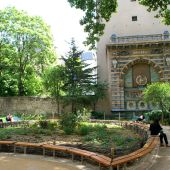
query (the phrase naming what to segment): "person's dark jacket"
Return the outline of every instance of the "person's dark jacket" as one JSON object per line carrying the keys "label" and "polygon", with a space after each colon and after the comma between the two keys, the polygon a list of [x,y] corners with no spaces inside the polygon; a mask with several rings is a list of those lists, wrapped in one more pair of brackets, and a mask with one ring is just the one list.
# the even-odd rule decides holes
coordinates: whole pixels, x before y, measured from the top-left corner
{"label": "person's dark jacket", "polygon": [[157,135],[161,132],[162,128],[159,123],[152,123],[151,125],[150,123],[150,128],[149,129],[151,133],[151,135]]}

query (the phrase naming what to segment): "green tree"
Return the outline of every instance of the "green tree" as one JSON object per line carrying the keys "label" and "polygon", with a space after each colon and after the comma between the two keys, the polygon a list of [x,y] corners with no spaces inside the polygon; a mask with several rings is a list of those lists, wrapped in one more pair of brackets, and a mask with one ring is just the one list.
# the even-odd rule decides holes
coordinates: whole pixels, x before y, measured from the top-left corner
{"label": "green tree", "polygon": [[[86,45],[90,45],[91,49],[95,47],[96,40],[97,42],[102,34],[103,36],[105,26],[105,22],[109,21],[111,17],[112,13],[116,12],[116,9],[118,5],[117,0],[68,0],[69,4],[70,2],[71,7],[76,7],[74,8],[81,9],[85,13],[84,17],[80,20],[80,24],[85,26],[84,27],[84,31],[88,33],[88,36],[85,43]],[[168,9],[168,5],[170,5],[170,1],[168,0],[139,0],[139,3],[148,7],[148,11],[157,11],[157,17],[163,17],[164,21],[165,24],[170,25],[170,10]]]}
{"label": "green tree", "polygon": [[[36,16],[30,16],[26,13],[24,11],[20,11],[13,7],[8,7],[0,11],[0,52],[3,59],[0,60],[1,70],[1,75],[5,75],[3,81],[4,82],[9,81],[6,88],[12,86],[13,93],[17,92],[19,96],[26,95],[33,95],[41,91],[41,82],[39,78],[43,72],[44,68],[54,61],[56,57],[55,55],[52,36],[49,27],[40,17]],[[33,89],[29,88],[30,84],[34,84]],[[10,78],[6,81],[6,75]]]}
{"label": "green tree", "polygon": [[148,7],[148,11],[150,12],[152,11],[156,11],[157,13],[156,17],[162,17],[165,24],[170,25],[170,9],[168,9],[168,5],[170,5],[170,0],[155,0],[157,1],[153,0],[139,0],[139,2],[143,5],[144,5]]}
{"label": "green tree", "polygon": [[84,31],[88,33],[88,35],[87,39],[85,43],[87,45],[91,45],[91,48],[94,48],[95,46],[96,41],[98,41],[100,36],[104,33],[103,32],[105,25],[103,21],[102,23],[102,19],[106,20],[104,21],[109,21],[110,17],[111,19],[111,14],[116,11],[117,4],[117,0],[68,0],[71,6],[81,10],[84,11],[85,15],[80,21],[80,25],[84,25]]}
{"label": "green tree", "polygon": [[108,88],[106,83],[102,83],[98,82],[95,84],[94,83],[93,90],[91,90],[95,93],[91,96],[91,101],[93,105],[93,110],[95,113],[96,109],[96,104],[97,102],[105,97],[107,93],[106,92],[107,88]]}
{"label": "green tree", "polygon": [[63,75],[64,67],[59,65],[48,69],[45,73],[44,78],[44,84],[47,91],[51,93],[49,94],[56,99],[57,105],[58,111],[57,109],[58,114],[60,110],[60,102],[62,98],[63,93],[62,89],[63,85]]}
{"label": "green tree", "polygon": [[150,102],[157,106],[161,109],[162,113],[162,122],[164,119],[164,114],[170,110],[170,83],[162,83],[158,82],[147,86],[147,87],[144,91],[144,99],[146,102]]}
{"label": "green tree", "polygon": [[90,65],[83,63],[85,62],[81,61],[81,54],[82,52],[78,50],[77,45],[76,47],[75,42],[73,38],[70,44],[70,50],[66,56],[62,58],[65,64],[64,70],[64,74],[63,81],[64,81],[63,90],[65,94],[64,100],[66,104],[71,104],[72,108],[72,112],[78,113],[77,112],[77,111],[82,105],[86,105],[90,104],[90,100],[89,99],[90,97],[93,93],[92,88],[96,82],[96,75],[92,73],[95,68],[92,68],[88,66]]}

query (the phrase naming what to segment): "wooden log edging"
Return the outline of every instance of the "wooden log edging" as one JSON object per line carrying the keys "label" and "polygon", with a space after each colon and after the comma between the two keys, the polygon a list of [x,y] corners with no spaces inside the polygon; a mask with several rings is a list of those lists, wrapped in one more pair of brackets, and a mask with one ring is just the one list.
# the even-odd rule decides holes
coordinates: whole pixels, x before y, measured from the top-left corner
{"label": "wooden log edging", "polygon": [[[151,136],[147,141],[143,148],[137,150],[129,154],[112,159],[111,158],[97,153],[84,150],[66,146],[63,146],[46,144],[28,143],[26,142],[6,141],[0,141],[0,147],[4,146],[2,145],[12,146],[15,154],[17,152],[17,148],[23,148],[24,155],[25,154],[27,154],[27,150],[28,148],[41,149],[41,153],[45,156],[46,155],[46,151],[48,150],[52,151],[52,154],[54,158],[56,156],[56,152],[63,152],[63,153],[71,155],[72,160],[74,161],[75,157],[75,156],[79,156],[82,164],[84,159],[89,159],[94,161],[99,164],[99,169],[101,169],[101,167],[105,167],[111,169],[115,168],[119,170],[120,167],[124,167],[124,169],[126,169],[127,163],[138,159],[145,156],[146,155],[152,151],[157,146],[158,146],[159,141],[159,137],[155,136]],[[147,129],[148,131],[148,126],[145,124],[143,124],[135,122],[125,122],[121,121],[123,122],[113,122],[116,124],[131,129],[140,134],[146,133]],[[109,123],[113,123],[110,120]]]}
{"label": "wooden log edging", "polygon": [[101,169],[101,167],[105,167],[109,169],[124,167],[125,170],[126,168],[127,163],[133,161],[142,157],[148,154],[149,153],[158,145],[159,141],[159,137],[155,136],[153,136],[149,138],[147,143],[144,146],[144,147],[127,155],[126,155],[112,159],[111,158],[97,153],[79,149],[71,147],[55,145],[45,144],[29,143],[25,142],[7,141],[0,141],[0,145],[1,147],[4,145],[12,146],[15,154],[17,152],[16,148],[19,147],[25,148],[24,149],[24,154],[27,154],[27,148],[31,147],[32,148],[37,149],[37,148],[42,150],[42,155],[46,156],[46,150],[50,150],[53,152],[53,156],[55,157],[55,153],[58,152],[63,152],[71,155],[73,162],[74,160],[74,156],[79,156],[82,164],[84,159],[89,159],[94,161],[99,164],[99,169]]}

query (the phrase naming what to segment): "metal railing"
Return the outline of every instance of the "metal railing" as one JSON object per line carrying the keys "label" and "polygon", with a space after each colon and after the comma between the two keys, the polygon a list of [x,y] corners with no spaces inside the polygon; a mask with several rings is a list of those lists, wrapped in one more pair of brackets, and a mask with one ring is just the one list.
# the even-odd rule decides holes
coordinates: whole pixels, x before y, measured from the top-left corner
{"label": "metal railing", "polygon": [[127,36],[117,37],[114,33],[111,37],[111,42],[114,43],[128,43],[135,42],[139,42],[144,41],[142,42],[151,41],[163,41],[170,40],[170,35],[168,34],[159,34],[147,35],[143,35]]}

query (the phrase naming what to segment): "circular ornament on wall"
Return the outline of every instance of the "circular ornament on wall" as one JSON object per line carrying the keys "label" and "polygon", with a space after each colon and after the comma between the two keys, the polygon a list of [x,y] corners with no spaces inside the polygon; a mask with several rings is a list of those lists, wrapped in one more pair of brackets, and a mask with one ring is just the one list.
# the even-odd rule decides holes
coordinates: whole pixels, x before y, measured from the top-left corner
{"label": "circular ornament on wall", "polygon": [[143,101],[139,101],[138,104],[138,109],[143,110],[147,109],[148,108],[146,103]]}
{"label": "circular ornament on wall", "polygon": [[144,75],[141,74],[136,77],[136,81],[137,85],[146,85],[147,83],[147,77]]}
{"label": "circular ornament on wall", "polygon": [[134,101],[127,101],[127,109],[130,110],[135,110],[136,108],[136,102]]}

